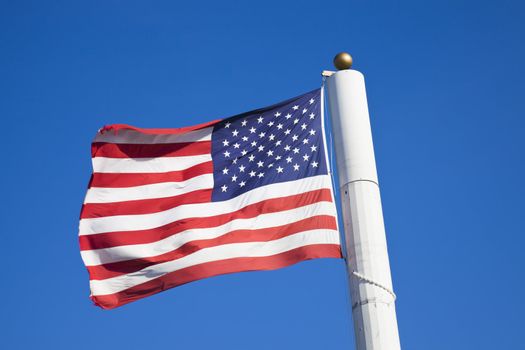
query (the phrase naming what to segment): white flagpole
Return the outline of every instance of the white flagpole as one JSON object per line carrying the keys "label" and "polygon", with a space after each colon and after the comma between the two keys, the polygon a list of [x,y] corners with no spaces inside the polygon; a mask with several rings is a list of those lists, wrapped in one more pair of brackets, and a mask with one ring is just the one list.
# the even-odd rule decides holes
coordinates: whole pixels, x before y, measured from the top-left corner
{"label": "white flagpole", "polygon": [[325,72],[327,92],[335,147],[347,252],[346,262],[349,280],[356,345],[356,350],[396,350],[400,347],[391,276],[373,146],[368,110],[364,78],[360,72],[349,69],[352,63],[351,55],[341,52],[334,60],[338,72]]}

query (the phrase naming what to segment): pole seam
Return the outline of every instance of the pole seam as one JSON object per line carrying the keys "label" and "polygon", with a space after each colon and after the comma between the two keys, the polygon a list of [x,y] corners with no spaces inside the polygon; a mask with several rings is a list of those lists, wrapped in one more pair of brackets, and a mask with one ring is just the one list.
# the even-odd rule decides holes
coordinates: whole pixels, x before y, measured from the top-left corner
{"label": "pole seam", "polygon": [[367,304],[383,304],[389,306],[393,304],[390,302],[386,302],[375,299],[367,299],[362,301],[354,303],[351,308],[352,308],[352,311],[359,307],[361,307]]}
{"label": "pole seam", "polygon": [[359,179],[357,180],[353,180],[348,182],[341,186],[342,187],[343,187],[350,184],[360,182],[370,182],[374,184],[379,187],[379,183],[373,180],[365,179]]}

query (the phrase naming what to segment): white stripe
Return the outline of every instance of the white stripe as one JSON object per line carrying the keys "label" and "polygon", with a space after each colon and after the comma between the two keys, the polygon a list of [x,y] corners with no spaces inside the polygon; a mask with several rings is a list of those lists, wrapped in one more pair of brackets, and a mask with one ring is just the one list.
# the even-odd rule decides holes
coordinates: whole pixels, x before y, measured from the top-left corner
{"label": "white stripe", "polygon": [[85,251],[81,251],[82,258],[86,266],[92,266],[134,259],[145,258],[160,255],[175,250],[185,244],[192,241],[217,238],[227,233],[237,230],[254,230],[280,226],[290,224],[317,215],[326,215],[335,216],[334,204],[327,202],[320,202],[302,207],[274,213],[262,214],[254,218],[242,219],[233,220],[223,225],[211,228],[191,229],[186,230],[156,242],[144,244],[139,244],[113,247],[109,248]]}
{"label": "white stripe", "polygon": [[172,197],[191,192],[197,190],[214,188],[213,174],[206,174],[197,176],[185,181],[179,182],[169,182],[130,187],[122,188],[115,188],[93,187],[88,190],[85,199],[85,203],[107,203],[146,199]]}
{"label": "white stripe", "polygon": [[202,141],[209,141],[211,138],[213,127],[210,127],[181,134],[146,134],[134,130],[126,129],[118,130],[116,134],[112,130],[97,134],[93,142],[101,142],[125,144],[155,144],[178,143]]}
{"label": "white stripe", "polygon": [[339,245],[339,236],[337,231],[324,229],[307,231],[288,236],[280,239],[267,242],[256,242],[227,244],[203,249],[179,259],[151,266],[136,272],[103,280],[91,280],[90,283],[92,295],[104,295],[116,293],[162,276],[168,273],[192,266],[209,262],[227,259],[245,257],[262,257],[271,256],[304,246],[316,244],[334,244]]}
{"label": "white stripe", "polygon": [[320,175],[313,177],[309,177],[297,180],[280,183],[271,184],[254,189],[227,201],[206,203],[181,205],[175,208],[156,213],[136,215],[125,215],[97,218],[80,219],[79,230],[79,235],[87,235],[107,232],[124,231],[132,231],[156,228],[181,219],[196,217],[203,218],[234,212],[248,205],[265,200],[293,195],[324,188],[330,188],[331,184],[329,175]]}
{"label": "white stripe", "polygon": [[93,172],[100,173],[159,173],[183,170],[198,164],[204,163],[212,160],[211,154],[204,154],[202,155],[171,157],[139,158],[118,158],[96,157],[92,158]]}

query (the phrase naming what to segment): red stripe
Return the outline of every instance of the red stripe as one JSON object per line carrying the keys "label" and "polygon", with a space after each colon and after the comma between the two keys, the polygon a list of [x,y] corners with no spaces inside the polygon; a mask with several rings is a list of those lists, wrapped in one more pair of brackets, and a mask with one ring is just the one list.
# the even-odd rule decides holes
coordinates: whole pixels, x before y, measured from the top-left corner
{"label": "red stripe", "polygon": [[105,203],[89,203],[83,204],[81,214],[81,219],[86,218],[94,218],[118,215],[134,215],[155,213],[171,209],[184,204],[191,204],[211,202],[212,189],[202,189],[176,196],[163,198],[157,198],[119,202]]}
{"label": "red stripe", "polygon": [[156,228],[144,230],[111,232],[79,236],[80,250],[88,250],[106,248],[125,245],[151,243],[188,229],[217,227],[235,219],[252,218],[264,213],[272,213],[295,208],[323,201],[332,202],[330,189],[320,189],[296,195],[265,200],[249,205],[234,212],[208,217],[195,217],[182,219]]}
{"label": "red stripe", "polygon": [[141,133],[148,134],[181,134],[211,126],[221,121],[220,119],[192,126],[179,128],[140,128],[132,126],[125,124],[115,124],[104,126],[100,131],[101,134],[109,131],[113,132],[117,134],[119,130],[133,130]]}
{"label": "red stripe", "polygon": [[200,175],[213,173],[213,161],[198,164],[185,170],[160,173],[95,173],[93,174],[89,184],[89,188],[94,187],[107,187],[118,188],[129,187],[166,182],[179,182],[187,180]]}
{"label": "red stripe", "polygon": [[92,143],[92,157],[126,158],[144,158],[167,157],[189,156],[207,154],[211,152],[211,141],[203,141],[199,142],[176,143],[160,144],[122,144],[99,142]]}
{"label": "red stripe", "polygon": [[333,244],[318,244],[300,247],[286,252],[271,256],[265,257],[235,258],[205,263],[178,270],[155,279],[114,294],[95,296],[90,297],[96,305],[105,309],[111,309],[128,303],[160,292],[180,285],[201,279],[224,274],[247,271],[266,270],[273,270],[294,264],[301,261],[318,258],[341,258],[340,246]]}
{"label": "red stripe", "polygon": [[202,249],[227,244],[249,242],[266,242],[282,238],[297,233],[317,229],[326,229],[337,230],[335,217],[326,215],[320,215],[298,221],[290,224],[262,229],[245,229],[232,231],[217,238],[191,241],[174,250],[158,256],[123,261],[101,265],[87,267],[91,280],[101,280],[141,270],[150,266],[161,263],[178,259]]}

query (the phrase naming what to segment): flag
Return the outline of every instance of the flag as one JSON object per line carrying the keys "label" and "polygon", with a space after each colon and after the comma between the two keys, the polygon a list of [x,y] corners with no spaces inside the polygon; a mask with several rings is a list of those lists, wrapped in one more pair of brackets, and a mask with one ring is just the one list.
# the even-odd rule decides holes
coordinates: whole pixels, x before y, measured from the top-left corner
{"label": "flag", "polygon": [[120,124],[105,127],[98,132],[92,144],[92,158],[93,172],[81,212],[79,235],[81,255],[89,273],[92,301],[101,308],[110,309],[182,284],[208,277],[234,272],[277,269],[305,260],[324,257],[341,258],[341,252],[323,122],[322,90],[318,89],[278,104],[209,123],[180,129],[142,129]]}

